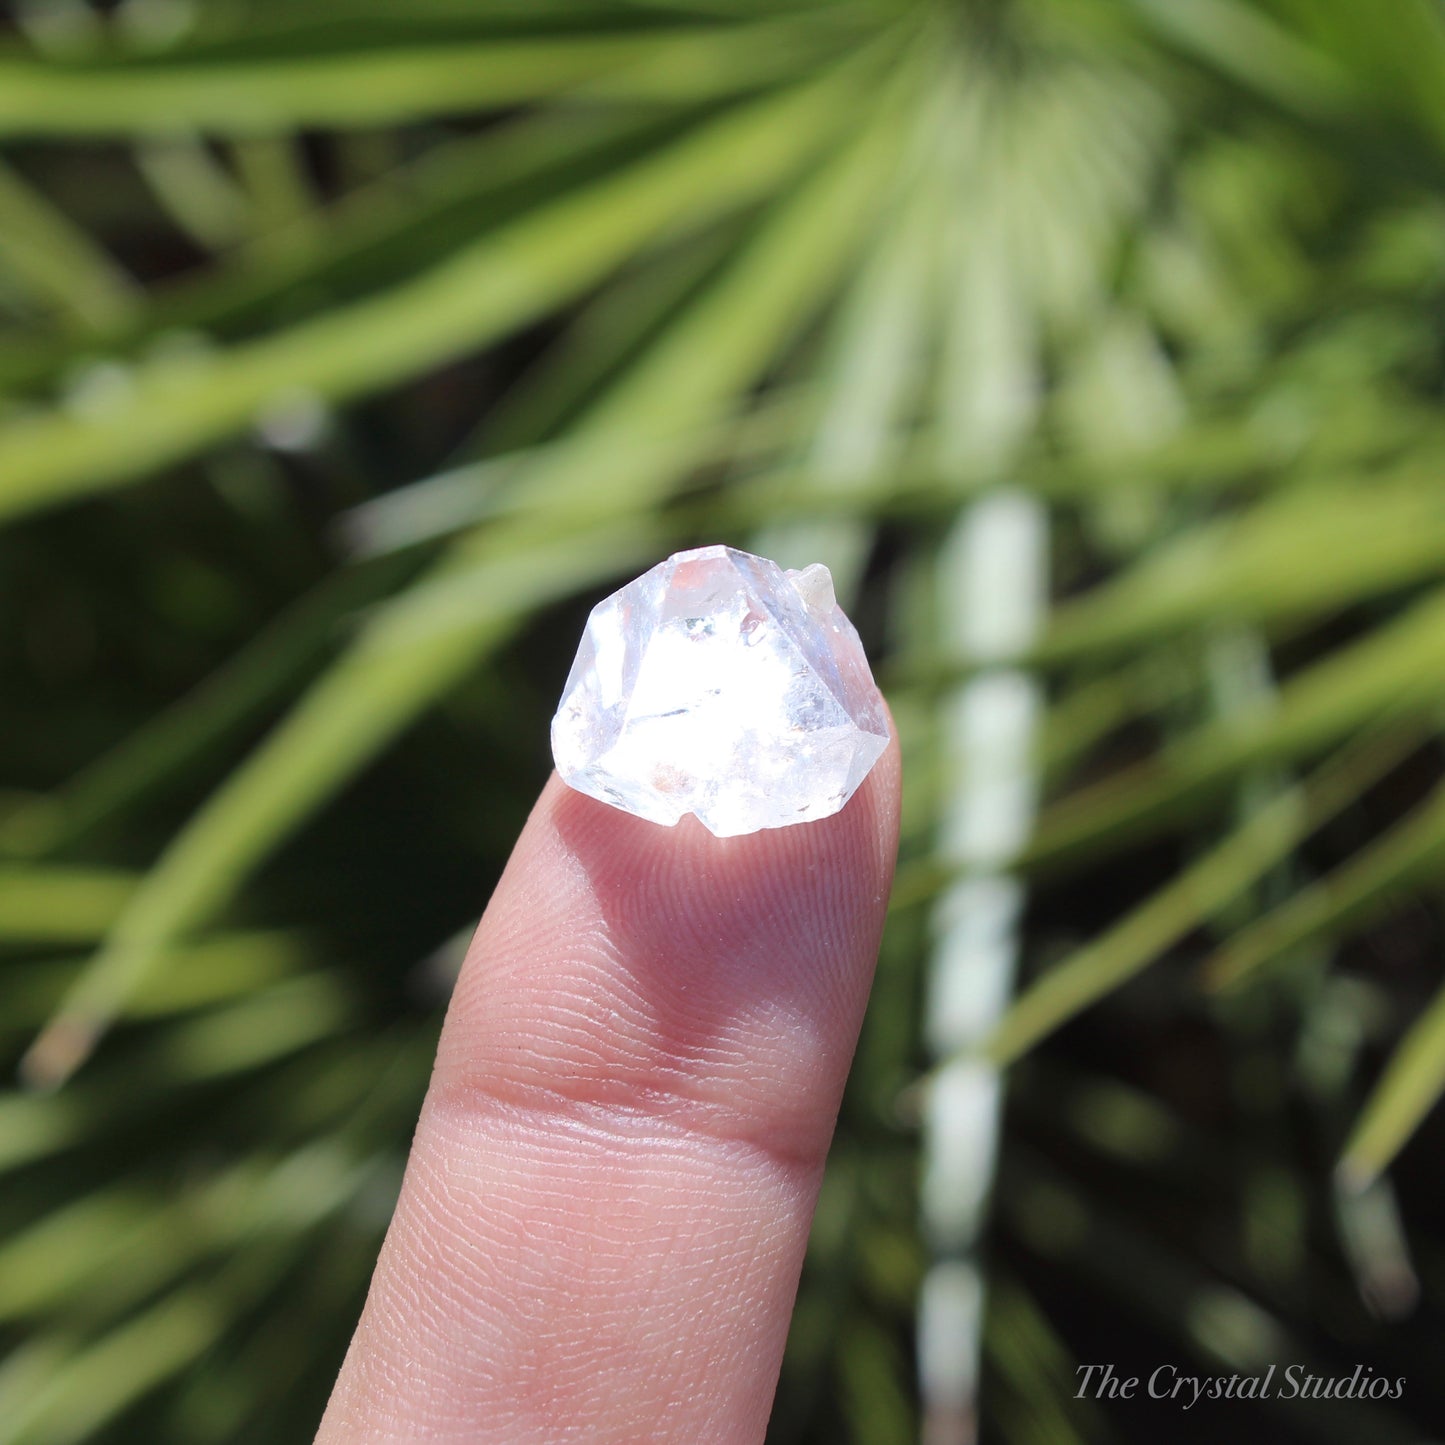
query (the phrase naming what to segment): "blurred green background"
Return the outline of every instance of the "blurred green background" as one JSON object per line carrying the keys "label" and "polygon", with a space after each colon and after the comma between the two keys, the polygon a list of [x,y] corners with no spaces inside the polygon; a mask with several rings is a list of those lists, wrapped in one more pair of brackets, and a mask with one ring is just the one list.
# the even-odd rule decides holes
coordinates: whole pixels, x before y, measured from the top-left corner
{"label": "blurred green background", "polygon": [[[1445,1204],[1441,963],[1445,822],[1439,731],[1445,688],[1445,7],[1428,0],[813,0],[37,0],[5,9],[0,55],[0,1015],[0,1442],[309,1440],[365,1292],[461,949],[549,764],[546,726],[588,606],[675,547],[719,540],[834,571],[899,718],[908,768],[903,860],[876,990],[824,1192],[772,1426],[776,1442],[990,1441],[1417,1441],[1445,1428]],[[1076,1400],[1078,1364],[1211,1375],[1287,1366],[1406,1379],[1398,1402],[1267,1400],[1186,1410]],[[939,977],[969,888],[1005,892],[982,992],[951,1022]],[[931,1308],[927,1280],[984,1280],[978,1339]],[[949,1219],[948,1160],[986,1186],[988,1220]],[[997,1084],[1003,1113],[950,1114],[939,1079]],[[998,786],[1011,837],[969,840]]]}

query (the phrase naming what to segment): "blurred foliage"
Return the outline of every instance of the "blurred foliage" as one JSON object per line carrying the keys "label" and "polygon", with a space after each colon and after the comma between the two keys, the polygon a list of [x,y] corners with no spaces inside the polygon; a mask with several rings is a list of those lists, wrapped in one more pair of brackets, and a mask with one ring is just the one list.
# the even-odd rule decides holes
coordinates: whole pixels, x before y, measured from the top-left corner
{"label": "blurred foliage", "polygon": [[[307,1440],[365,1291],[464,936],[546,771],[546,721],[590,601],[670,548],[719,539],[833,567],[876,653],[908,752],[904,856],[877,988],[828,1176],[773,1425],[778,1442],[912,1438],[912,1305],[925,1260],[915,1218],[921,985],[941,788],[938,699],[976,663],[947,649],[932,581],[949,520],[985,488],[1020,487],[1050,504],[1054,613],[1028,665],[1047,685],[1038,832],[1016,864],[1030,883],[1023,989],[992,1045],[1014,1068],[996,1192],[983,1433],[1013,1443],[1158,1437],[1159,1417],[1089,1411],[1073,1398],[1076,1361],[1229,1373],[1285,1359],[1344,1376],[1359,1362],[1409,1385],[1394,1404],[1237,1404],[1168,1418],[1171,1439],[1412,1440],[1445,1424],[1441,1135],[1445,793],[1437,726],[1445,696],[1445,9],[1428,0],[756,0],[32,0],[11,10],[0,48],[0,956],[3,1047],[25,1082],[0,1095],[0,1442]],[[1017,456],[989,446],[1003,416],[1026,438]]]}

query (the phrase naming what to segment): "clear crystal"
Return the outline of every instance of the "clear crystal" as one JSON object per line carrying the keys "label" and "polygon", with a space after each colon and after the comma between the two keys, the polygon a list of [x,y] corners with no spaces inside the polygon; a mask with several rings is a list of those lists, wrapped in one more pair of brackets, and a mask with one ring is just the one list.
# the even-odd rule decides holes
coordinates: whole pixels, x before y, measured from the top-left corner
{"label": "clear crystal", "polygon": [[723,545],[677,553],[596,606],[589,619],[552,726],[553,753],[560,776],[573,788],[651,821],[672,825],[691,812],[716,836],[731,836],[828,817],[846,804],[886,748],[889,734],[885,711],[856,631],[835,600],[830,573],[822,564],[786,573],[773,562]]}

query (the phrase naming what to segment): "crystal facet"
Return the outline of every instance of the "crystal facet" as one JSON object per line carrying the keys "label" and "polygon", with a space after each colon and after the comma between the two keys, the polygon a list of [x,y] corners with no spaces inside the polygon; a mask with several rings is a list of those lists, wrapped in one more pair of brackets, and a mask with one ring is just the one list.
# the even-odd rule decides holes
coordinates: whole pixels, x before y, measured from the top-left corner
{"label": "crystal facet", "polygon": [[691,812],[717,837],[825,818],[845,806],[887,746],[889,735],[886,713],[855,629],[836,602],[830,573],[820,564],[788,573],[766,559],[722,545],[677,553],[596,606],[590,617],[552,726],[553,754],[560,775],[572,788],[651,821],[672,825]]}

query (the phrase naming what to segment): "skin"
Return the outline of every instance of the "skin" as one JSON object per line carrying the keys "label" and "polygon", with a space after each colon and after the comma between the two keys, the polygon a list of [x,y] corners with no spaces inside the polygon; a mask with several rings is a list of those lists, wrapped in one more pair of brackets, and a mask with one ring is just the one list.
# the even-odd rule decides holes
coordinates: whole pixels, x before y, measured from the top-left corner
{"label": "skin", "polygon": [[765,1430],[825,1158],[872,977],[896,852],[899,770],[896,741],[846,807],[829,820],[717,840],[690,816],[672,830],[634,818],[549,781],[529,819],[473,941],[450,1007],[396,1210],[365,1307],[317,1438],[326,1445],[348,1442],[759,1442]]}

